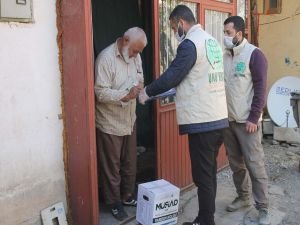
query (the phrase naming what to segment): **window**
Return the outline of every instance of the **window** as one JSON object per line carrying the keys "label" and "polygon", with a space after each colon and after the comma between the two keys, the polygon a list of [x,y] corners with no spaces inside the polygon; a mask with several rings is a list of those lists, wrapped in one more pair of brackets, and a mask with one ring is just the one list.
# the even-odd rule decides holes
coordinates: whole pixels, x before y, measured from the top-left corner
{"label": "window", "polygon": [[245,20],[246,18],[245,12],[246,6],[246,0],[240,0],[238,1],[237,2],[237,15],[241,17]]}
{"label": "window", "polygon": [[[179,4],[184,4],[189,7],[192,11],[197,21],[197,4],[195,3],[178,0],[159,0],[159,10],[160,16],[159,20],[160,26],[160,73],[162,74],[169,66],[176,55],[176,50],[179,44],[175,37],[174,33],[170,27],[169,16],[172,10]],[[160,103],[162,105],[166,105],[174,102],[175,100],[174,95],[169,97],[161,98]]]}
{"label": "window", "polygon": [[223,24],[225,20],[225,19],[229,17],[229,13],[223,12],[219,12],[214,10],[206,9],[205,10],[205,30],[215,38],[217,39],[220,44],[221,44],[223,49],[224,49],[223,42],[223,36],[224,36],[223,32],[224,28]]}
{"label": "window", "polygon": [[277,14],[281,13],[281,11],[282,5],[281,0],[265,0],[264,3],[264,13],[267,14]]}
{"label": "window", "polygon": [[192,11],[194,15],[196,20],[197,20],[197,4],[193,3],[186,2],[178,0],[160,0],[159,3],[160,16],[159,20],[160,24],[160,60],[161,58],[160,64],[161,62],[160,69],[160,73],[162,73],[167,69],[171,62],[175,57],[177,48],[179,43],[176,39],[174,34],[170,27],[169,16],[172,10],[179,4],[184,4],[188,6]]}

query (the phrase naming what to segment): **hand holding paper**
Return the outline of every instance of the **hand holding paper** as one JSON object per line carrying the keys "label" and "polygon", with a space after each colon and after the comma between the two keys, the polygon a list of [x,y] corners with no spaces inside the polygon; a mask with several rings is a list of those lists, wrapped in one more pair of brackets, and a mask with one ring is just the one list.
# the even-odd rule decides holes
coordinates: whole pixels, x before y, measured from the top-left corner
{"label": "hand holding paper", "polygon": [[138,85],[131,87],[131,88],[128,93],[125,97],[121,99],[121,101],[126,102],[130,101],[131,99],[135,99],[137,98],[139,93],[142,89],[140,85]]}

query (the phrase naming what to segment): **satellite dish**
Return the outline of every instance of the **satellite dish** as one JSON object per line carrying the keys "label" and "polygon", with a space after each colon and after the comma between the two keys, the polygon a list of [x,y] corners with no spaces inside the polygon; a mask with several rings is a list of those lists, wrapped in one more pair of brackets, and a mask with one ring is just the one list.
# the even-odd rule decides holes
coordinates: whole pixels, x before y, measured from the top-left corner
{"label": "satellite dish", "polygon": [[271,118],[275,124],[281,127],[288,127],[293,128],[298,126],[294,118],[293,113],[293,109],[290,105],[290,99],[291,97],[290,92],[295,91],[300,91],[300,78],[291,76],[286,76],[276,81],[271,88],[268,95],[267,102],[267,106],[269,114]]}

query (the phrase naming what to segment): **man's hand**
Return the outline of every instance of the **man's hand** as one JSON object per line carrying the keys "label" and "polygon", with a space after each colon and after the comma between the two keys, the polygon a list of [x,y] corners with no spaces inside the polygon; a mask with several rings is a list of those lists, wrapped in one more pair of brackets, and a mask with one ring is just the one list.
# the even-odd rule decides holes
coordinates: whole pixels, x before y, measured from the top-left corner
{"label": "man's hand", "polygon": [[139,102],[144,105],[145,103],[149,98],[149,97],[146,92],[146,90],[145,92],[146,87],[140,91],[139,96]]}
{"label": "man's hand", "polygon": [[251,122],[247,121],[246,124],[246,130],[248,133],[252,133],[256,132],[258,127],[257,124],[255,124]]}
{"label": "man's hand", "polygon": [[127,102],[132,99],[136,99],[137,98],[139,93],[142,89],[143,88],[139,85],[135,86],[132,87],[127,95],[121,99],[121,101],[126,102]]}

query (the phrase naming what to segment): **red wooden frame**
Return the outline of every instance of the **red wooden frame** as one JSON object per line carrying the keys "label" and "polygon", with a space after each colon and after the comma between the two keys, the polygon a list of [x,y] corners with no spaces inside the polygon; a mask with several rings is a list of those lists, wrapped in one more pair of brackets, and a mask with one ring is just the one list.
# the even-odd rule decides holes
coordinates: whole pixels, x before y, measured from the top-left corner
{"label": "red wooden frame", "polygon": [[282,10],[282,1],[280,0],[277,1],[277,7],[275,8],[271,8],[270,5],[270,0],[264,0],[264,14],[280,14]]}
{"label": "red wooden frame", "polygon": [[97,176],[97,172],[95,132],[94,104],[93,57],[92,30],[91,1],[79,0],[61,0],[58,4],[61,25],[62,35],[61,43],[62,61],[62,83],[63,99],[65,138],[66,171],[67,175],[69,212],[69,222],[74,225],[99,225],[99,214]]}

